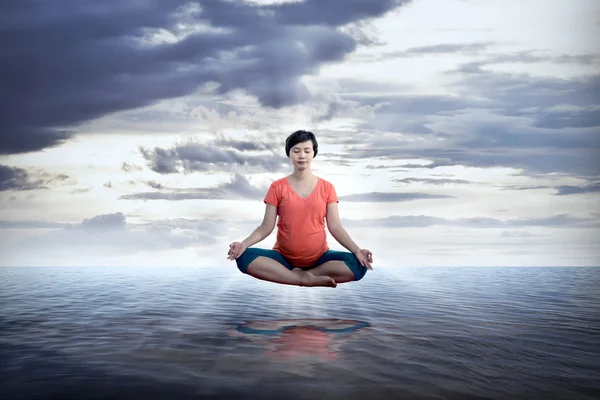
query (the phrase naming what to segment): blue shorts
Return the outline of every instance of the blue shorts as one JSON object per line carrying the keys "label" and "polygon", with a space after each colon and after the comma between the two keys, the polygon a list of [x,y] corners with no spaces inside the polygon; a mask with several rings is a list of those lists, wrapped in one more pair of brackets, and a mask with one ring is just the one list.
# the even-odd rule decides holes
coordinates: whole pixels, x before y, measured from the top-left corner
{"label": "blue shorts", "polygon": [[[327,250],[312,266],[300,268],[303,270],[310,270],[315,268],[328,261],[343,261],[353,273],[355,282],[362,279],[367,272],[367,268],[361,265],[355,255],[349,252],[345,251]],[[246,275],[248,266],[257,256],[262,256],[270,258],[278,262],[291,271],[294,267],[280,252],[273,250],[249,247],[235,260],[239,270]]]}

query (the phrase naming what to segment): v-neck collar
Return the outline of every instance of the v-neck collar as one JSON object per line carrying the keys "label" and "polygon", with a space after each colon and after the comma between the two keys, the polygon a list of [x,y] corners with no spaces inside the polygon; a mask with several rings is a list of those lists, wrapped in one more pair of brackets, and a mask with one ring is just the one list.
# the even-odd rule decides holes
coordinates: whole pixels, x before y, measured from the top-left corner
{"label": "v-neck collar", "polygon": [[305,198],[300,196],[294,189],[291,184],[288,178],[289,177],[284,177],[286,183],[297,198],[303,201],[305,201],[312,197],[313,195],[316,191],[321,181],[321,180],[318,176],[317,178],[317,182],[314,187],[310,194],[306,197]]}

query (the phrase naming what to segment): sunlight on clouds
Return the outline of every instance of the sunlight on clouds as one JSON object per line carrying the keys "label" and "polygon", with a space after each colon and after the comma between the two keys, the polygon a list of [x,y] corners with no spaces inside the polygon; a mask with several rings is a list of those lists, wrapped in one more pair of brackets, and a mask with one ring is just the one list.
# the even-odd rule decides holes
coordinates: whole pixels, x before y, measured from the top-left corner
{"label": "sunlight on clouds", "polygon": [[402,268],[402,266],[499,266],[514,265],[518,266],[531,265],[537,266],[560,265],[599,265],[600,259],[596,251],[596,246],[591,242],[587,230],[575,229],[556,230],[551,234],[545,229],[539,228],[527,229],[532,232],[531,237],[517,237],[508,239],[502,236],[503,229],[473,229],[439,226],[439,227],[392,229],[380,229],[376,240],[369,239],[376,229],[360,229],[357,242],[374,252],[377,262],[373,267],[390,268]]}
{"label": "sunlight on clouds", "polygon": [[575,63],[571,64],[565,63],[544,62],[528,63],[520,63],[516,62],[512,63],[494,63],[481,68],[486,71],[517,74],[529,74],[538,77],[560,77],[565,79],[576,78],[586,74],[591,75],[597,72],[600,65],[600,57],[594,63],[586,64],[579,64]]}
{"label": "sunlight on clouds", "polygon": [[165,44],[173,44],[184,40],[190,36],[196,34],[203,33],[222,34],[232,32],[232,29],[212,26],[202,19],[203,10],[201,5],[197,3],[188,3],[178,8],[180,9],[172,15],[180,21],[176,26],[176,30],[169,30],[162,28],[146,28],[141,30],[142,34],[141,36],[133,38],[134,42],[141,46],[148,47],[159,46]]}
{"label": "sunlight on clouds", "polygon": [[497,0],[474,2],[467,2],[436,0],[413,1],[400,11],[401,22],[399,24],[397,15],[391,14],[374,22],[375,26],[381,31],[381,38],[384,42],[393,44],[396,49],[415,47],[415,42],[421,45],[460,42],[497,42],[501,45],[522,46],[522,48],[549,49],[559,53],[586,53],[598,51],[593,37],[599,37],[594,33],[600,33],[600,29],[595,20],[598,10],[598,3],[594,0],[580,0],[575,3],[570,0],[536,0],[524,2],[517,0]]}
{"label": "sunlight on clouds", "polygon": [[[316,133],[321,150],[312,167],[315,174],[333,183],[339,196],[376,199],[368,202],[340,200],[340,216],[353,240],[375,253],[376,268],[409,265],[600,265],[597,243],[592,240],[598,233],[597,168],[584,160],[594,143],[585,134],[597,125],[598,98],[580,91],[597,88],[597,81],[582,79],[582,74],[595,75],[599,60],[596,37],[600,37],[597,0],[470,1],[415,0],[385,16],[335,28],[355,38],[332,44],[340,60],[316,53],[292,66],[283,65],[276,75],[270,68],[287,50],[253,37],[260,34],[235,20],[244,14],[220,15],[227,23],[215,28],[202,20],[202,6],[194,3],[169,14],[180,23],[158,22],[156,28],[131,31],[125,38],[158,51],[163,48],[179,54],[153,60],[159,67],[148,80],[134,78],[144,74],[132,67],[141,53],[117,66],[132,78],[126,93],[107,87],[118,98],[132,96],[123,111],[115,112],[111,97],[89,105],[95,120],[79,115],[74,120],[74,137],[55,148],[56,138],[44,145],[36,130],[13,130],[13,154],[2,155],[3,174],[0,215],[4,240],[0,242],[0,264],[29,265],[211,266],[230,267],[233,274],[221,291],[244,278],[226,257],[229,242],[246,238],[261,223],[265,208],[263,199],[270,182],[292,173],[292,165],[281,166],[286,136],[302,128]],[[205,43],[224,69],[263,58],[268,68],[245,75],[230,74],[215,84],[188,72],[197,70],[200,47],[169,46],[189,43]],[[261,282],[265,290],[279,291],[282,301],[297,312],[303,303],[324,299],[320,291],[305,292]],[[236,48],[210,42],[223,33],[234,33],[247,51],[260,50],[247,59],[240,58]],[[77,231],[84,221],[103,221],[117,215],[120,229],[89,232]],[[305,103],[281,105],[293,98],[297,82],[304,84],[312,97]],[[90,76],[90,81],[123,83],[120,75]],[[87,107],[93,87],[74,94]],[[60,105],[62,86],[43,101]],[[271,21],[280,33],[299,26]],[[255,152],[245,141],[274,145]],[[272,248],[276,230],[257,247]],[[253,4],[268,5],[290,2],[285,0],[255,0]],[[446,198],[410,199],[414,194],[451,196]],[[327,232],[330,248],[344,249]],[[207,33],[206,42],[192,40],[197,33]],[[323,41],[340,33],[321,31]],[[31,125],[49,135],[43,122]],[[538,217],[537,226],[519,222]],[[570,128],[582,121],[592,128]],[[220,87],[230,84],[232,89],[220,94]],[[349,51],[361,35],[356,53]],[[45,110],[42,101],[30,110]],[[174,84],[191,90],[170,90]],[[307,53],[309,41],[297,51]],[[545,129],[533,125],[541,118]],[[57,114],[57,121],[73,121]],[[255,80],[267,79],[256,87]],[[159,195],[168,199],[147,199]]]}

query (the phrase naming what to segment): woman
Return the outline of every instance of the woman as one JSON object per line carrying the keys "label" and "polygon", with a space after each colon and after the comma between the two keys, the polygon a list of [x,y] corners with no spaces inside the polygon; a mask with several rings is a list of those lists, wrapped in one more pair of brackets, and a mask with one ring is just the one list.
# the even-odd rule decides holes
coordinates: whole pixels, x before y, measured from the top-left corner
{"label": "woman", "polygon": [[[336,287],[338,283],[354,281],[362,279],[368,269],[372,270],[372,253],[368,250],[360,248],[349,236],[341,224],[338,213],[338,199],[334,186],[327,181],[314,175],[311,170],[311,162],[318,152],[318,144],[313,133],[301,130],[293,133],[286,140],[286,153],[295,168],[293,173],[272,183],[264,200],[266,207],[264,218],[260,226],[242,242],[231,243],[229,247],[228,260],[235,260],[240,271],[259,279],[283,284],[303,286],[321,286]],[[277,216],[279,216],[277,238],[272,250],[249,247],[268,237],[274,229]],[[327,243],[324,222],[325,218],[330,234],[349,251],[340,251],[330,250]]]}

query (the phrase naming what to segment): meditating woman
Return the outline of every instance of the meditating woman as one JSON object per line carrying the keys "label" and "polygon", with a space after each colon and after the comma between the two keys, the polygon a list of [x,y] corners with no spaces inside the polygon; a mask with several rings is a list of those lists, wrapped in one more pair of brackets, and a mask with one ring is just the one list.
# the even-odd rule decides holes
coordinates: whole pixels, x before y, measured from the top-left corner
{"label": "meditating woman", "polygon": [[[272,183],[264,199],[266,208],[262,224],[243,241],[230,243],[227,259],[235,260],[240,271],[259,279],[282,284],[305,286],[324,286],[335,287],[338,283],[361,280],[368,269],[372,270],[373,257],[369,250],[360,248],[349,236],[341,224],[338,212],[338,200],[335,188],[331,183],[313,174],[311,170],[311,163],[318,152],[318,145],[315,135],[311,132],[301,130],[293,133],[286,140],[285,151],[294,168],[293,173]],[[252,246],[269,236],[275,227],[278,215],[276,243],[272,249],[253,248]],[[326,240],[325,219],[330,233],[347,251],[330,250]]]}

